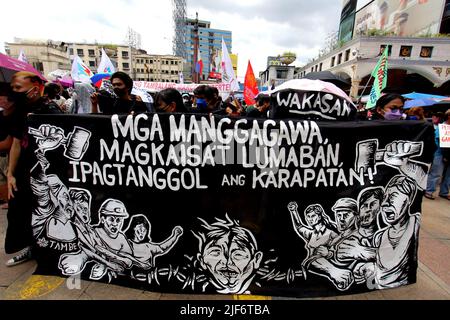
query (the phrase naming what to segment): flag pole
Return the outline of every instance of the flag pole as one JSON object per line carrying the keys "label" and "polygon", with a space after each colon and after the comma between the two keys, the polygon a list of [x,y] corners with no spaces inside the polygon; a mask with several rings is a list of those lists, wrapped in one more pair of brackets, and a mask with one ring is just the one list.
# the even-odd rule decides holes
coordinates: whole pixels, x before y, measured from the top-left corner
{"label": "flag pole", "polygon": [[357,104],[358,102],[358,106],[361,101],[364,94],[366,90],[369,85],[369,84],[373,77],[372,73],[371,75],[367,82],[366,83],[366,84],[359,98],[358,99]]}

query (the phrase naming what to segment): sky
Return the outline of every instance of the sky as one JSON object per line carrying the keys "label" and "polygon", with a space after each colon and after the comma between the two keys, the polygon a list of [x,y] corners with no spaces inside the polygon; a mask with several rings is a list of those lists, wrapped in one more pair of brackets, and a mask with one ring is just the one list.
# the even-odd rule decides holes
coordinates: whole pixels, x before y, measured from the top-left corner
{"label": "sky", "polygon": [[[4,52],[4,42],[12,42],[16,38],[37,39],[74,42],[124,43],[129,26],[142,35],[142,48],[153,54],[172,54],[173,25],[172,12],[173,6],[171,0],[83,0],[73,1],[41,0],[22,0],[20,1],[2,1],[2,12],[9,12],[13,14],[4,14],[0,20],[0,52]],[[267,57],[279,55],[286,51],[291,51],[297,54],[297,61],[293,64],[301,66],[317,56],[319,51],[325,44],[325,39],[329,34],[338,30],[342,0],[225,0],[221,1],[211,0],[187,0],[187,16],[192,19],[198,11],[199,19],[211,21],[211,28],[228,30],[232,31],[233,53],[238,54],[238,78],[242,82],[250,59],[256,76],[267,68]]]}

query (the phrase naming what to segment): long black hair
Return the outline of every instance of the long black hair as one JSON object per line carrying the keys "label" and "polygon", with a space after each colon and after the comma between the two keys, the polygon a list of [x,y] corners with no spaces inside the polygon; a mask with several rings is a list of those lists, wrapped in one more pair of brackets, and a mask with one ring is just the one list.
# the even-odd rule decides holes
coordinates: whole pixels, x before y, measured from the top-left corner
{"label": "long black hair", "polygon": [[160,99],[161,100],[165,102],[163,103],[170,104],[174,102],[175,102],[176,106],[175,112],[187,112],[186,106],[184,104],[183,99],[181,93],[177,90],[172,88],[168,88],[161,91],[156,95],[155,99],[155,103],[158,104]]}

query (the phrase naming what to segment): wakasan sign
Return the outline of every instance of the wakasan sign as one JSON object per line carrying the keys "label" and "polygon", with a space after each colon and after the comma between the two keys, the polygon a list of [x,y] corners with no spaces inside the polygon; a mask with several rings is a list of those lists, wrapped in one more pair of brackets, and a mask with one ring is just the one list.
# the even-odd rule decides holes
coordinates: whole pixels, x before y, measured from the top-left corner
{"label": "wakasan sign", "polygon": [[161,292],[207,294],[247,294],[304,297],[348,294],[402,286],[416,282],[418,241],[422,196],[434,149],[432,125],[416,121],[356,122],[289,119],[233,119],[216,116],[181,114],[142,114],[134,116],[68,115],[30,116],[30,142],[36,156],[31,174],[32,188],[36,197],[32,223],[36,241],[37,273],[74,277]]}

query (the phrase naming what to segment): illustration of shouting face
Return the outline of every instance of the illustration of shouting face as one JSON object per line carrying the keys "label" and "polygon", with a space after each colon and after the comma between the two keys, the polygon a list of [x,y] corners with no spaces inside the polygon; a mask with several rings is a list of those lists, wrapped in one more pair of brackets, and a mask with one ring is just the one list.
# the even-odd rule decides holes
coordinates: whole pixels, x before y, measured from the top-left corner
{"label": "illustration of shouting face", "polygon": [[380,200],[378,199],[373,195],[365,201],[360,208],[359,224],[363,227],[368,227],[372,225],[375,221],[381,206]]}
{"label": "illustration of shouting face", "polygon": [[261,263],[263,255],[257,248],[256,241],[250,231],[238,225],[236,221],[232,221],[227,217],[229,222],[218,220],[221,222],[210,225],[205,223],[204,227],[208,229],[209,232],[198,237],[201,241],[201,252],[196,256],[202,269],[208,272],[211,278],[210,282],[217,288],[219,293],[232,294],[242,294],[248,289]]}
{"label": "illustration of shouting face", "polygon": [[254,271],[258,269],[262,258],[262,252],[253,253],[245,244],[241,243],[236,239],[229,239],[228,237],[224,237],[216,242],[211,243],[206,246],[203,256],[199,259],[202,261],[202,266],[212,274],[220,287],[227,288],[228,293],[240,293],[244,283],[253,275]]}
{"label": "illustration of shouting face", "polygon": [[143,242],[147,236],[148,230],[144,224],[139,224],[134,227],[134,233],[135,237],[134,238],[134,242],[139,243]]}
{"label": "illustration of shouting face", "polygon": [[122,227],[124,223],[124,218],[119,216],[116,216],[111,215],[101,218],[104,228],[105,232],[107,233],[110,238],[116,239],[119,233],[122,229]]}
{"label": "illustration of shouting face", "polygon": [[398,223],[401,219],[406,219],[409,208],[415,196],[417,189],[415,182],[409,178],[402,176],[396,176],[391,180],[386,188],[386,190],[383,201],[381,205],[381,211],[385,222],[391,225]]}

